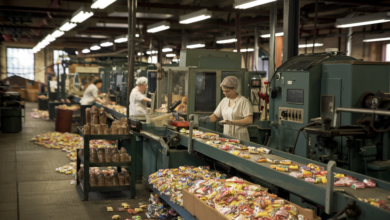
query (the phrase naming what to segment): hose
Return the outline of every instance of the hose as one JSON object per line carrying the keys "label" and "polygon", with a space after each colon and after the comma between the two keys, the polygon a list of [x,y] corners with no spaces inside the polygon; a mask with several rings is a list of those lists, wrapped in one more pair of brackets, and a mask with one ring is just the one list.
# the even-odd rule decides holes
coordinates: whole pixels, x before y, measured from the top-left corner
{"label": "hose", "polygon": [[295,154],[296,145],[300,134],[300,132],[302,132],[305,128],[316,125],[320,124],[322,123],[317,122],[314,122],[310,123],[305,126],[301,127],[298,131],[295,141],[292,152],[292,154]]}

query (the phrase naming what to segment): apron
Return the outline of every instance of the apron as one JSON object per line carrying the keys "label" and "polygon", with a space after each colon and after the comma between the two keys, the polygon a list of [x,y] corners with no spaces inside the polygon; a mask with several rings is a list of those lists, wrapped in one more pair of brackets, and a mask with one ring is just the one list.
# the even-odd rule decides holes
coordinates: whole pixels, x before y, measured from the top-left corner
{"label": "apron", "polygon": [[[231,125],[225,124],[223,134],[242,140],[246,141],[250,141],[249,133],[247,127],[248,126]],[[222,110],[222,115],[224,120],[228,120],[230,121],[243,119],[237,111],[237,110],[236,100],[230,108],[228,103],[227,108],[226,108]]]}

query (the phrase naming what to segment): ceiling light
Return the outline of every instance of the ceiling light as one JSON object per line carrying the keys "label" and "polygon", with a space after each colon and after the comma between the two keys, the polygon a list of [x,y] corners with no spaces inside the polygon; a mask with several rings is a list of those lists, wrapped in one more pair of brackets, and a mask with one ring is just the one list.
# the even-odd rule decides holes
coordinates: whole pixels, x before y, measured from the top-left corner
{"label": "ceiling light", "polygon": [[[253,48],[250,48],[246,49],[240,49],[240,52],[252,52],[255,50]],[[237,52],[237,50],[232,50],[235,52]]]}
{"label": "ceiling light", "polygon": [[153,54],[151,55],[156,54],[159,52],[157,51],[147,51],[146,54],[150,55]]}
{"label": "ceiling light", "polygon": [[181,60],[179,59],[172,59],[172,62],[179,62]]}
{"label": "ceiling light", "polygon": [[90,53],[90,50],[87,48],[86,48],[82,50],[82,53]]}
{"label": "ceiling light", "polygon": [[100,22],[95,24],[97,25],[95,26],[100,27],[105,27],[120,28],[129,28],[129,25],[126,23],[110,23]]}
{"label": "ceiling light", "polygon": [[77,37],[88,38],[110,38],[110,36],[106,35],[85,35],[81,34],[81,35],[79,34],[74,35]]}
{"label": "ceiling light", "polygon": [[91,4],[91,8],[96,9],[103,9],[107,7],[109,5],[116,1],[117,0],[94,0],[92,6]]}
{"label": "ceiling light", "polygon": [[232,36],[227,36],[223,37],[217,37],[216,39],[216,43],[219,44],[223,44],[237,42],[237,41],[236,37]]}
{"label": "ceiling light", "polygon": [[74,14],[73,12],[73,18],[72,16],[71,22],[80,23],[81,23],[86,20],[92,16],[93,16],[94,13],[90,11],[84,9],[84,7],[80,7]]}
{"label": "ceiling light", "polygon": [[377,34],[370,34],[365,36],[363,40],[363,42],[370,42],[383,41],[390,40],[390,34],[388,31],[387,33]]}
{"label": "ceiling light", "polygon": [[[302,44],[298,46],[300,47],[299,48],[313,47],[313,44]],[[321,43],[316,43],[315,42],[314,47],[320,47],[324,45]]]}
{"label": "ceiling light", "polygon": [[103,47],[108,47],[113,45],[113,43],[109,41],[106,41],[102,43],[99,45]]}
{"label": "ceiling light", "polygon": [[142,56],[144,54],[140,52],[139,53],[138,51],[137,56]]}
{"label": "ceiling light", "polygon": [[235,3],[233,5],[234,8],[239,9],[245,9],[250,8],[261,5],[266,4],[268,3],[278,1],[276,0],[235,0]]}
{"label": "ceiling light", "polygon": [[177,55],[175,54],[166,54],[166,57],[175,57]]}
{"label": "ceiling light", "polygon": [[390,12],[382,12],[384,13],[379,13],[362,16],[353,17],[347,18],[337,19],[335,25],[338,28],[346,28],[360,26],[374,24],[388,22],[390,21]]}
{"label": "ceiling light", "polygon": [[77,24],[75,23],[69,22],[71,21],[66,21],[66,22],[62,24],[62,26],[58,29],[61,31],[68,31],[75,27]]}
{"label": "ceiling light", "polygon": [[[277,27],[279,28],[275,28],[275,36],[282,36],[284,35],[283,28],[281,27]],[[270,38],[270,30],[264,30],[266,31],[261,31],[260,36],[262,38]]]}
{"label": "ceiling light", "polygon": [[171,52],[174,50],[171,48],[164,48],[163,47],[162,52]]}
{"label": "ceiling light", "polygon": [[170,23],[166,21],[161,21],[163,22],[160,22],[150,25],[147,26],[147,32],[150,33],[154,33],[169,29],[170,27]]}
{"label": "ceiling light", "polygon": [[129,41],[128,40],[128,39],[127,35],[123,35],[121,36],[117,36],[119,37],[115,38],[114,42],[117,43],[121,43]]}
{"label": "ceiling light", "polygon": [[187,48],[191,49],[196,48],[200,48],[205,47],[205,42],[201,41],[196,41],[198,42],[189,42],[186,47]]}
{"label": "ceiling light", "polygon": [[135,37],[139,37],[140,35],[139,34],[135,34]]}
{"label": "ceiling light", "polygon": [[203,9],[195,12],[180,16],[180,20],[179,23],[183,24],[187,24],[196,22],[210,18],[211,18],[212,14],[212,12],[211,12],[206,9]]}
{"label": "ceiling light", "polygon": [[57,38],[63,35],[64,33],[64,32],[57,29],[58,30],[56,30],[50,35],[53,36],[55,38]]}
{"label": "ceiling light", "polygon": [[53,38],[50,34],[45,37],[45,41],[51,42],[55,41],[55,40],[54,36]]}
{"label": "ceiling light", "polygon": [[98,45],[94,45],[89,48],[92,50],[98,50],[102,48]]}

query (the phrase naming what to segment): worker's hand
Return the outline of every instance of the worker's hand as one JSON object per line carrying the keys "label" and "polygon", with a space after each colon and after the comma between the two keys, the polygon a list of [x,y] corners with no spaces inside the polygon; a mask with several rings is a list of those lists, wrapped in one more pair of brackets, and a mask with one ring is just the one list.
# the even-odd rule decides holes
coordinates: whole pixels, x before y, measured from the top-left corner
{"label": "worker's hand", "polygon": [[227,120],[223,120],[218,123],[221,125],[225,125],[226,124],[231,125],[232,123],[232,121]]}
{"label": "worker's hand", "polygon": [[210,122],[210,117],[208,116],[204,117],[200,117],[199,119],[199,123],[202,123],[206,124],[206,122]]}

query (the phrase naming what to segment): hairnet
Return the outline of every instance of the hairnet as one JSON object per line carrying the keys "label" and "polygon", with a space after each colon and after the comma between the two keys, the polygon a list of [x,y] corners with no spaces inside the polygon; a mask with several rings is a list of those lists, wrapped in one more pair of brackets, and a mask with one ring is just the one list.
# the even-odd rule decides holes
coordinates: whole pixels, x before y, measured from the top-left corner
{"label": "hairnet", "polygon": [[147,85],[148,83],[148,79],[145,77],[139,77],[136,82],[136,85]]}
{"label": "hairnet", "polygon": [[222,87],[226,87],[233,88],[238,86],[239,84],[238,78],[234,76],[227,76],[227,78],[226,76],[220,85]]}

